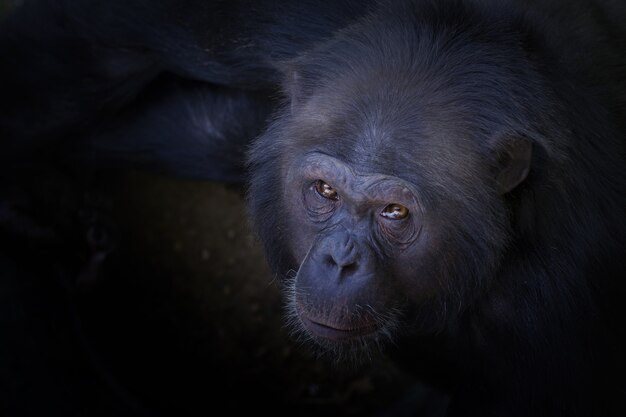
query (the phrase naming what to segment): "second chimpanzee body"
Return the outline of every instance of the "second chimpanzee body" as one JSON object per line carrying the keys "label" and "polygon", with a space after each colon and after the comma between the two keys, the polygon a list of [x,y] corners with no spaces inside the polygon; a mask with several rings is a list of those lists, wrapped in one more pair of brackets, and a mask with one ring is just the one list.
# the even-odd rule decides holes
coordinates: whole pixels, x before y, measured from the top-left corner
{"label": "second chimpanzee body", "polygon": [[[342,2],[299,9],[271,2],[200,5],[190,1],[175,9],[168,1],[147,9],[142,1],[111,9],[130,19],[127,10],[151,10],[138,28],[111,14],[106,32],[91,34],[84,24],[92,15],[81,2],[68,2],[58,16],[79,16],[71,36],[61,23],[58,30],[86,54],[85,45],[98,45],[100,53],[71,69],[80,75],[67,93],[43,82],[43,94],[29,87],[12,111],[4,99],[2,130],[14,155],[29,155],[61,138],[74,157],[142,162],[186,174],[236,179],[243,144],[264,129],[267,113],[277,111],[249,153],[249,208],[274,272],[285,277],[286,297],[295,334],[312,342],[322,354],[340,361],[357,361],[382,348],[451,396],[448,416],[618,416],[624,413],[624,278],[626,274],[626,101],[626,33],[616,16],[626,16],[624,6],[610,2],[498,2],[449,0],[360,3]],[[28,51],[16,51],[22,65],[3,64],[8,78],[23,81],[38,69],[24,67],[30,60]],[[58,116],[31,127],[23,123],[36,109],[62,102]],[[48,69],[57,76],[69,67],[61,63]],[[12,30],[26,31],[16,18]],[[49,42],[70,46],[63,37]],[[16,50],[9,36],[2,42]],[[24,83],[12,87],[15,97]]]}

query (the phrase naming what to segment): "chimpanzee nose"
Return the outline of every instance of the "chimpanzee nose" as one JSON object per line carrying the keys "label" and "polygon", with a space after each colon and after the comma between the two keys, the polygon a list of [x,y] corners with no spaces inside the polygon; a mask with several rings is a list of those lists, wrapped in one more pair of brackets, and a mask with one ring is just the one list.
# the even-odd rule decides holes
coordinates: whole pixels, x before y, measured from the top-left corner
{"label": "chimpanzee nose", "polygon": [[347,271],[356,268],[358,259],[358,252],[357,247],[350,235],[346,233],[327,238],[327,240],[323,252],[325,252],[323,259],[325,263],[328,267],[340,269],[338,271]]}

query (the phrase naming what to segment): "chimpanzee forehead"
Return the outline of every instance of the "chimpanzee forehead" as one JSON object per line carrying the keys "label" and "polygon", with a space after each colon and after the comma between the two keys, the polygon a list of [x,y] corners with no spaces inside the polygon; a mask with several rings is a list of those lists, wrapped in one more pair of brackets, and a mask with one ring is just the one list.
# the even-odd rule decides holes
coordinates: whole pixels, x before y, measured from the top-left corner
{"label": "chimpanzee forehead", "polygon": [[374,91],[346,94],[342,91],[321,91],[319,95],[312,98],[293,119],[287,136],[297,144],[297,148],[304,151],[321,150],[365,171],[391,174],[407,171],[406,167],[418,168],[422,165],[431,172],[434,168],[430,162],[438,160],[442,152],[448,154],[461,154],[454,160],[456,165],[462,164],[465,157],[471,156],[467,151],[468,146],[476,129],[471,126],[472,122],[478,119],[472,111],[462,106],[440,106],[424,104],[417,93],[393,94],[385,91],[379,94]]}
{"label": "chimpanzee forehead", "polygon": [[[352,131],[364,130],[363,139],[379,137],[368,132],[386,133],[395,138],[415,137],[415,132],[419,130],[441,132],[451,137],[460,132],[471,133],[478,131],[501,130],[500,124],[509,124],[521,112],[520,104],[535,96],[539,86],[527,79],[531,71],[527,57],[514,36],[477,33],[470,37],[459,37],[443,29],[433,32],[425,29],[403,30],[388,27],[380,36],[352,39],[349,34],[297,63],[300,83],[307,86],[301,100],[305,105],[301,108],[308,117],[314,118],[318,129],[334,124],[333,129],[343,122],[344,127]],[[397,46],[388,49],[389,43]]]}

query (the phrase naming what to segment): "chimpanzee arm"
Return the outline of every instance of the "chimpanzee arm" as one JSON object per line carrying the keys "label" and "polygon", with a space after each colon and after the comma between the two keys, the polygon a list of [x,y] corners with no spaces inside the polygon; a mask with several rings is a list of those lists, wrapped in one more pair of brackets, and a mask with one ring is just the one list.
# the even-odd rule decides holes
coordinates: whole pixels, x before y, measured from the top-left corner
{"label": "chimpanzee arm", "polygon": [[243,178],[244,153],[249,141],[259,134],[265,125],[265,121],[272,107],[268,94],[261,92],[252,92],[211,85],[203,82],[184,80],[174,77],[163,77],[151,85],[132,105],[123,109],[122,113],[112,121],[94,130],[93,134],[69,146],[68,153],[82,162],[145,168],[179,176],[203,179],[211,179],[228,182],[240,182]]}

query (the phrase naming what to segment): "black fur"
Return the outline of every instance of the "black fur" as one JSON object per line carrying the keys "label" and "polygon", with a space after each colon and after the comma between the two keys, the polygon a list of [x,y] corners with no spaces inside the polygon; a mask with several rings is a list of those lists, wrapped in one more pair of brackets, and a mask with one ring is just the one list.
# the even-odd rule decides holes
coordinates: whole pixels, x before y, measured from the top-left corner
{"label": "black fur", "polygon": [[[626,34],[626,7],[619,1],[460,0],[342,1],[144,1],[28,0],[5,18],[0,29],[0,164],[0,197],[9,198],[19,186],[23,164],[71,164],[78,172],[112,164],[139,165],[179,175],[233,182],[242,180],[244,152],[248,145],[249,208],[273,271],[285,280],[294,331],[341,359],[367,358],[374,348],[387,351],[452,398],[449,416],[618,416],[626,414],[624,278],[626,274]],[[415,227],[395,242],[382,229],[349,227],[366,221],[357,214],[337,214],[343,206],[334,206],[322,215],[304,209],[302,182],[323,166],[345,189],[346,204],[363,198],[362,184],[390,178],[412,190],[416,201],[411,213]],[[350,327],[365,324],[378,330],[339,342],[311,333],[298,309]],[[359,263],[352,264],[352,278],[330,282],[325,275],[336,266],[313,262],[342,249],[341,242],[359,248]],[[9,245],[16,236],[15,204],[0,204],[0,244]],[[23,239],[54,241],[55,228],[26,219]],[[526,162],[522,151],[532,145],[532,158]],[[352,301],[340,305],[336,293]],[[513,168],[513,177],[497,174]]]}
{"label": "black fur", "polygon": [[[395,299],[400,301],[383,333],[359,338],[354,345],[343,342],[327,344],[324,337],[312,337],[335,355],[352,354],[356,347],[378,348],[381,339],[392,339],[398,355],[453,396],[449,415],[503,416],[618,415],[624,413],[624,311],[620,306],[624,293],[626,237],[626,196],[624,106],[624,31],[606,23],[612,13],[597,4],[492,4],[466,1],[387,3],[322,44],[290,61],[285,67],[284,96],[292,98],[250,152],[250,206],[271,266],[279,275],[298,270],[303,259],[294,248],[321,232],[298,216],[298,195],[289,187],[291,161],[312,151],[339,158],[358,172],[375,172],[397,176],[417,186],[425,223],[446,231],[445,242],[435,253],[440,258],[426,266],[418,254],[411,260],[415,283],[403,284],[387,269],[378,298],[395,287]],[[529,175],[520,186],[500,198],[490,177],[500,151],[512,137],[532,141],[533,156]],[[436,295],[422,300],[410,288],[433,275],[440,278],[432,284]],[[309,286],[298,291],[298,274],[288,280],[290,304],[317,291]],[[332,323],[347,314],[324,305],[304,308]],[[301,330],[305,324],[292,307],[292,322]],[[347,278],[337,288],[360,286]],[[268,193],[267,189],[286,189],[284,196]],[[347,324],[361,321],[356,312]],[[403,332],[389,336],[389,327]]]}

